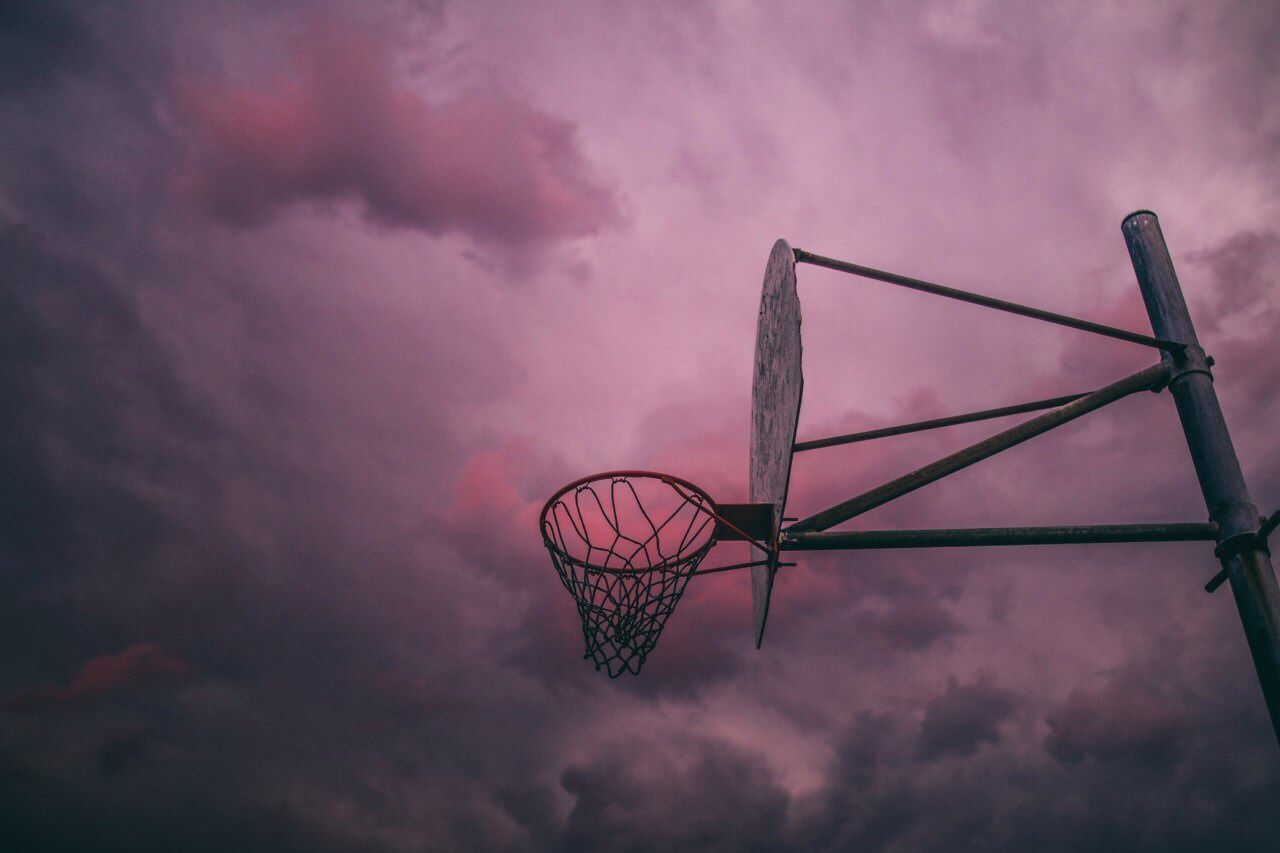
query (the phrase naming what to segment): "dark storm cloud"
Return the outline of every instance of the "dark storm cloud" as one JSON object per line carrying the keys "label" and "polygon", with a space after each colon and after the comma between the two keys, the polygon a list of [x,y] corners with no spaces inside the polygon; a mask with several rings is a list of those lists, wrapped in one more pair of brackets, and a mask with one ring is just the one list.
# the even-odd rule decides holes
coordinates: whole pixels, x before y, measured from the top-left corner
{"label": "dark storm cloud", "polygon": [[929,648],[935,643],[957,633],[962,628],[952,612],[940,604],[927,601],[894,603],[886,613],[869,615],[866,622],[869,632],[878,633],[888,646],[919,651]]}
{"label": "dark storm cloud", "polygon": [[1051,733],[1045,738],[1045,748],[1051,754],[1064,762],[1076,762],[1090,756],[1106,760],[1129,756],[1151,761],[1170,754],[1189,725],[1185,710],[1172,705],[1167,698],[1134,695],[1132,685],[1120,682],[1106,690],[1090,692],[1074,691],[1060,707],[1053,710],[1046,718]]}
{"label": "dark storm cloud", "polygon": [[593,177],[580,152],[572,123],[538,110],[503,89],[489,87],[436,106],[395,82],[386,48],[370,38],[344,31],[334,23],[317,24],[296,52],[293,67],[261,89],[193,81],[182,84],[177,100],[194,129],[196,154],[179,180],[183,193],[215,215],[243,227],[261,222],[281,207],[299,201],[360,200],[369,219],[386,224],[420,229],[432,235],[456,230],[479,240],[509,247],[527,247],[592,234],[618,220],[614,196]]}
{"label": "dark storm cloud", "polygon": [[911,780],[891,771],[902,734],[901,726],[887,716],[864,712],[856,716],[837,745],[836,762],[821,792],[814,797],[815,802],[801,805],[798,833],[807,849],[881,849],[891,845],[920,820],[923,807]]}
{"label": "dark storm cloud", "polygon": [[[1176,195],[1168,202],[1181,275],[1222,370],[1218,382],[1263,489],[1280,489],[1280,458],[1266,426],[1276,404],[1275,225],[1220,221],[1271,203],[1246,156],[1270,157],[1275,15],[1265,4],[1133,17],[1095,5],[1040,12],[979,3],[856,6],[819,16],[742,3],[700,8],[695,24],[668,9],[454,4],[417,19],[396,3],[366,13],[364,35],[309,23],[288,4],[7,5],[0,45],[1,119],[12,154],[0,167],[0,623],[0,823],[19,848],[56,849],[1264,849],[1275,845],[1280,769],[1229,597],[1199,591],[1213,563],[1198,545],[810,557],[781,577],[765,649],[751,649],[746,579],[716,575],[691,587],[640,678],[610,683],[583,661],[576,613],[539,548],[536,511],[555,486],[606,456],[688,475],[723,499],[742,499],[755,242],[780,230],[844,236],[867,250],[909,243],[911,261],[948,267],[980,233],[982,267],[1093,264],[1080,223],[1106,221],[1115,251],[1068,283],[1026,277],[1026,301],[1081,313],[1141,330],[1145,319],[1112,220],[1165,183],[1223,199],[1217,214]],[[873,515],[874,527],[1204,517],[1167,396],[1146,395]],[[911,307],[836,327],[858,368],[905,339],[904,368],[924,364],[931,391],[905,390],[880,410],[847,396],[831,432],[951,413],[970,401],[929,345],[942,337],[958,362],[1013,399],[1079,390],[1145,364],[1148,353],[1016,327],[928,326]],[[985,426],[797,461],[796,510],[837,501],[985,434]],[[447,246],[452,233],[521,257],[572,239],[592,258],[571,287],[552,274],[516,294]],[[715,191],[668,180],[673,152],[689,150]],[[639,210],[635,235],[614,230],[622,197]],[[1132,121],[1180,133],[1139,144]],[[1150,143],[1170,174],[1134,167]],[[1138,65],[1169,74],[1170,86],[1144,88]],[[1025,243],[1033,232],[1052,235],[1054,253]],[[1083,279],[1127,286],[1118,301]],[[817,344],[824,310],[805,314]]]}
{"label": "dark storm cloud", "polygon": [[46,81],[64,71],[79,72],[88,69],[97,53],[97,44],[85,22],[67,5],[51,0],[15,0],[0,8],[0,67],[0,90]]}
{"label": "dark storm cloud", "polygon": [[[176,511],[210,497],[215,487],[198,460],[214,434],[212,416],[184,390],[168,366],[161,349],[127,297],[100,270],[86,260],[54,254],[41,236],[22,226],[10,226],[0,233],[0,326],[0,392],[9,403],[0,412],[0,436],[7,476],[0,478],[0,548],[10,558],[10,591],[26,602],[8,623],[11,636],[35,643],[58,608],[71,605],[78,593],[66,584],[81,571],[91,571],[101,580],[135,578]],[[152,490],[181,481],[187,497],[175,504],[159,504],[151,498]],[[52,581],[60,593],[50,596]]]}
{"label": "dark storm cloud", "polygon": [[[185,650],[222,671],[246,668],[235,647],[280,647],[260,636],[245,643],[255,621],[241,602],[243,542],[211,543],[221,475],[210,461],[226,427],[176,377],[170,358],[140,315],[129,291],[90,260],[60,253],[28,228],[13,225],[0,233],[0,348],[0,392],[10,404],[0,409],[4,473],[0,480],[0,552],[5,570],[6,712],[33,719],[30,726],[7,724],[4,748],[19,753],[1,779],[7,837],[20,845],[73,849],[99,846],[104,833],[123,848],[158,836],[195,849],[232,808],[204,783],[160,781],[124,771],[203,751],[211,727],[193,740],[177,692],[196,675]],[[184,787],[197,805],[182,819],[167,818],[141,803],[163,796],[165,787]],[[87,769],[107,773],[122,805],[108,806],[86,795]],[[242,824],[239,838],[253,837],[256,829]],[[147,734],[121,737],[121,725]],[[75,715],[48,715],[59,709],[76,710]]]}
{"label": "dark storm cloud", "polygon": [[144,733],[125,733],[119,737],[109,741],[99,751],[99,769],[103,776],[114,776],[140,765],[145,760],[146,742]]}
{"label": "dark storm cloud", "polygon": [[568,766],[560,776],[560,785],[574,800],[558,845],[568,850],[591,849],[630,850],[667,849],[725,850],[776,850],[783,846],[788,797],[764,762],[725,743],[714,742],[665,744],[621,742],[587,764]]}
{"label": "dark storm cloud", "polygon": [[[150,229],[165,203],[151,157],[167,145],[134,111],[85,131],[95,139],[13,132],[14,147],[40,152],[38,169],[7,168],[3,217],[38,221],[55,232],[5,222],[0,241],[0,543],[5,633],[3,819],[9,837],[34,847],[89,848],[108,835],[123,849],[160,838],[190,850],[274,844],[299,849],[358,849],[367,842],[321,826],[328,804],[285,795],[277,772],[285,752],[311,767],[312,782],[339,790],[349,758],[322,747],[425,726],[405,763],[457,765],[477,761],[475,733],[442,734],[440,713],[465,708],[477,689],[456,673],[458,615],[430,604],[456,596],[405,556],[419,545],[422,514],[361,485],[361,475],[402,451],[400,435],[439,435],[440,409],[458,376],[421,371],[412,388],[435,387],[419,405],[404,399],[407,374],[435,341],[410,354],[371,343],[388,335],[388,319],[347,304],[340,345],[320,320],[324,290],[314,286],[287,296],[257,280]],[[402,638],[451,662],[402,674],[377,631],[366,627],[371,596]],[[90,774],[111,776],[114,806],[95,798]],[[335,444],[326,429],[348,436],[357,421],[364,430],[356,448]],[[121,82],[99,68],[87,90],[115,91]],[[422,476],[436,461],[414,458],[401,468],[406,477]],[[466,815],[466,805],[436,794],[434,810]],[[76,173],[84,150],[99,169],[85,182]],[[215,340],[203,357],[190,357],[202,329]],[[176,307],[176,336],[164,335],[165,305]],[[373,403],[399,396],[403,403],[385,418]],[[57,85],[66,112],[89,109]],[[30,106],[19,99],[4,104],[6,121]],[[394,819],[411,823],[423,814],[393,809]],[[149,141],[135,150],[118,143],[137,134]],[[341,376],[352,377],[337,401],[331,395]],[[432,638],[442,615],[456,627]],[[78,709],[75,715],[36,713],[64,707]],[[76,186],[80,197],[59,197],[65,186]],[[361,464],[339,463],[353,448]]]}
{"label": "dark storm cloud", "polygon": [[[1113,730],[1107,739],[1128,745],[1053,767],[1013,737],[998,737],[993,724],[1003,720],[1006,733],[1014,736],[1019,724],[1009,705],[1026,706],[981,677],[970,684],[954,683],[927,704],[924,719],[918,727],[900,715],[860,713],[845,725],[830,772],[819,792],[793,800],[788,838],[808,849],[1075,849],[1122,848],[1195,850],[1213,847],[1244,850],[1276,836],[1275,811],[1254,807],[1276,792],[1275,755],[1260,752],[1256,762],[1228,755],[1241,723],[1235,698],[1216,694],[1236,692],[1216,653],[1205,659],[1177,653],[1176,682],[1159,685],[1150,676],[1159,657],[1135,659],[1104,679],[1108,696],[1160,694],[1222,711],[1214,726],[1181,727],[1176,749],[1150,751],[1151,741],[1125,738],[1144,729],[1144,724],[1121,721],[1123,710],[1081,709],[1081,717],[1096,717],[1089,725]],[[947,727],[949,743],[969,745],[965,753],[943,749],[922,762],[921,749]],[[1201,803],[1193,812],[1174,804]],[[1050,726],[1062,711],[1049,710]]]}
{"label": "dark storm cloud", "polygon": [[66,687],[55,685],[43,685],[24,687],[13,692],[3,704],[6,709],[27,712],[72,709],[122,690],[138,688],[153,684],[182,680],[192,672],[186,661],[169,654],[155,643],[133,645],[115,654],[102,656],[88,661]]}
{"label": "dark storm cloud", "polygon": [[919,738],[918,753],[923,760],[949,753],[969,755],[983,743],[997,743],[1000,737],[1000,727],[1013,713],[1016,707],[1016,696],[1010,691],[996,686],[990,675],[985,675],[970,684],[961,684],[955,679],[950,679],[946,691],[926,704]]}

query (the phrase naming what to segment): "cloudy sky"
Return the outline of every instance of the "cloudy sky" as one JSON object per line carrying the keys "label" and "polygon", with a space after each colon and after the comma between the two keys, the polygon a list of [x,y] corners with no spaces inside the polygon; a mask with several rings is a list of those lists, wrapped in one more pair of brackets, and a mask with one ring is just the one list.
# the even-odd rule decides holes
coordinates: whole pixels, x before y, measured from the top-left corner
{"label": "cloudy sky", "polygon": [[[695,578],[641,676],[610,681],[583,660],[574,610],[538,540],[536,510],[560,484],[599,469],[650,467],[692,479],[723,500],[745,499],[751,360],[761,273],[772,241],[1136,329],[1148,328],[1118,225],[1137,207],[1159,212],[1259,509],[1280,507],[1280,354],[1280,12],[1272,2],[867,3],[6,3],[0,14],[0,830],[15,849],[672,849],[1259,848],[1280,839],[1280,760],[1230,595],[1200,589],[1217,568],[1205,543],[839,554],[808,558],[779,578],[764,649],[753,649],[747,576]],[[1148,350],[802,267],[807,382],[800,435],[811,437],[1089,389],[1151,363]],[[1142,394],[866,516],[863,527],[1204,520],[1205,512],[1168,395]],[[812,512],[998,429],[983,424],[800,456],[794,472],[792,514]],[[743,559],[726,544],[711,559]]]}

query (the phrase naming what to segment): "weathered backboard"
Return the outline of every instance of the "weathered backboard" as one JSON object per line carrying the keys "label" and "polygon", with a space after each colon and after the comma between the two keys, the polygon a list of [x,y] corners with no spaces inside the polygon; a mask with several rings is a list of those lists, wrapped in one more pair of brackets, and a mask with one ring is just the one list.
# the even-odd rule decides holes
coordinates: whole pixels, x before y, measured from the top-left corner
{"label": "weathered backboard", "polygon": [[[794,249],[780,238],[773,246],[765,272],[758,322],[753,382],[749,485],[751,502],[773,503],[774,513],[771,541],[776,542],[785,508],[803,384],[801,357],[801,313],[796,287]],[[752,567],[753,614],[757,649],[761,645],[777,566],[777,554],[762,554],[753,548],[753,560],[769,559],[768,565]]]}

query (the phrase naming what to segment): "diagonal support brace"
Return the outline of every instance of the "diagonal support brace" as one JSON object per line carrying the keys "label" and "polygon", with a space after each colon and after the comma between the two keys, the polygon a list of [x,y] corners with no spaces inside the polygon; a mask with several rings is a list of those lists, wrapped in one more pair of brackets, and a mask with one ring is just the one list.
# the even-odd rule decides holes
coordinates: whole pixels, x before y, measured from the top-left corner
{"label": "diagonal support brace", "polygon": [[806,263],[963,302],[1125,341],[1155,348],[1172,353],[1181,351],[1185,344],[1142,334],[970,292],[914,278],[817,255],[801,249],[794,249],[795,260],[799,263]]}
{"label": "diagonal support brace", "polygon": [[1163,361],[1053,410],[1029,420],[826,510],[803,519],[787,528],[788,532],[795,533],[825,530],[859,515],[996,454],[1122,398],[1141,391],[1159,390],[1167,384],[1172,368]]}
{"label": "diagonal support brace", "polygon": [[793,444],[793,453],[901,435],[998,418],[1058,407],[1083,397],[1083,392],[1008,406],[880,428],[840,436],[802,441]]}

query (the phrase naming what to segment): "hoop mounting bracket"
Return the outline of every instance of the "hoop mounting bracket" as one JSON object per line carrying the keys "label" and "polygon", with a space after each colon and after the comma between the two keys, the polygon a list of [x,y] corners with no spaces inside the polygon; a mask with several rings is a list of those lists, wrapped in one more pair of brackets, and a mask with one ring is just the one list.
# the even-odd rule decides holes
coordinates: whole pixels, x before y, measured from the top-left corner
{"label": "hoop mounting bracket", "polygon": [[715,538],[721,541],[740,541],[769,542],[773,537],[774,505],[770,503],[716,503],[716,513],[718,517],[716,521]]}

